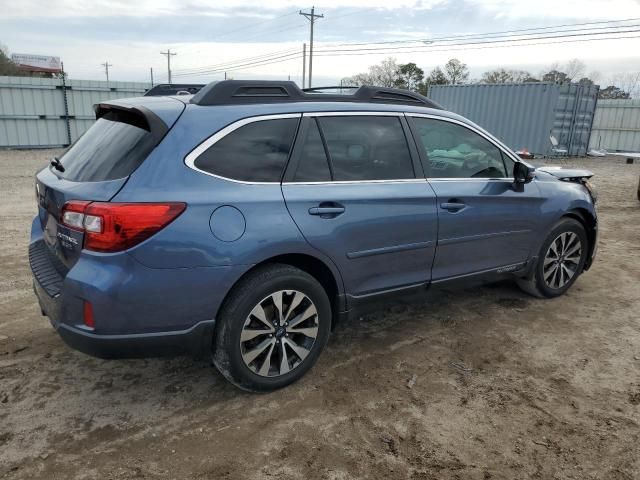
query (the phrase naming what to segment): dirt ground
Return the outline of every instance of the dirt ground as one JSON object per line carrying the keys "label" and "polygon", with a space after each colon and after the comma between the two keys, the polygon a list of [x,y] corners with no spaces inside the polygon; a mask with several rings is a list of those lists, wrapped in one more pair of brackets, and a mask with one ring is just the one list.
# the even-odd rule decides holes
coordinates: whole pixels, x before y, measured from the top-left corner
{"label": "dirt ground", "polygon": [[597,262],[564,297],[552,300],[531,299],[509,283],[432,294],[420,305],[394,307],[338,327],[317,366],[300,382],[276,393],[261,395],[243,393],[228,384],[207,361],[195,362],[189,358],[102,361],[66,348],[40,312],[32,291],[27,256],[28,233],[35,210],[33,174],[54,153],[50,151],[0,152],[0,478],[19,479],[192,479],[467,479],[640,479],[640,203],[635,198],[640,164],[627,165],[619,158],[569,160],[570,164],[591,169],[600,195],[600,241]]}

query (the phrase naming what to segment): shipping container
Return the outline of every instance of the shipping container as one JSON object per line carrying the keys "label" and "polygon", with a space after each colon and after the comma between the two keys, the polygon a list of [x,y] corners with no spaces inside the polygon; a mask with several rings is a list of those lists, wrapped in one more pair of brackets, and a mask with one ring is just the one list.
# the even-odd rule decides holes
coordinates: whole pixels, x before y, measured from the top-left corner
{"label": "shipping container", "polygon": [[607,99],[598,101],[598,105],[595,112],[589,148],[598,150],[602,149],[612,152],[640,152],[640,99]]}
{"label": "shipping container", "polygon": [[576,84],[559,84],[544,82],[512,84],[437,85],[429,87],[428,96],[446,109],[466,117],[487,130],[515,150],[525,149],[537,155],[547,156],[552,155],[551,134],[559,141],[558,148],[567,149],[570,155],[583,156],[587,151],[599,87]]}

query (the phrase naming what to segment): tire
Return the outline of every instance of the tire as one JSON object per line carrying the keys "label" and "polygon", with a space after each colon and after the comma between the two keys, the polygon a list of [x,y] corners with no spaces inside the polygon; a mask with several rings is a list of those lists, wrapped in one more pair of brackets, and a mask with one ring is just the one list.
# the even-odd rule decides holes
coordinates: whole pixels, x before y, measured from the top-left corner
{"label": "tire", "polygon": [[[578,221],[572,218],[565,217],[555,224],[549,233],[540,250],[534,274],[532,279],[518,279],[518,285],[524,292],[539,298],[552,298],[562,295],[571,287],[583,270],[588,252],[588,239],[584,226]],[[574,250],[579,241],[579,254]]]}
{"label": "tire", "polygon": [[264,392],[281,388],[298,380],[315,364],[329,337],[332,312],[330,301],[322,285],[313,277],[304,271],[288,265],[274,264],[259,268],[246,276],[232,289],[219,312],[213,348],[213,364],[232,383],[245,391]]}

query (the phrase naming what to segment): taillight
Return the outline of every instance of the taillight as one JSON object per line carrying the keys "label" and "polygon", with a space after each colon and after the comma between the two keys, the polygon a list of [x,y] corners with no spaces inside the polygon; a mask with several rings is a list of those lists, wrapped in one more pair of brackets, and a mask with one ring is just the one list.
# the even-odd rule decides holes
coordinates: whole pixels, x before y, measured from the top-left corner
{"label": "taillight", "polygon": [[117,203],[70,201],[65,204],[62,210],[61,221],[66,226],[84,232],[84,248],[90,250],[101,252],[113,252],[120,251],[133,247],[156,233],[170,223],[182,213],[187,206],[183,203]]}
{"label": "taillight", "polygon": [[77,230],[83,230],[84,212],[90,201],[69,201],[63,206],[61,220],[64,225]]}

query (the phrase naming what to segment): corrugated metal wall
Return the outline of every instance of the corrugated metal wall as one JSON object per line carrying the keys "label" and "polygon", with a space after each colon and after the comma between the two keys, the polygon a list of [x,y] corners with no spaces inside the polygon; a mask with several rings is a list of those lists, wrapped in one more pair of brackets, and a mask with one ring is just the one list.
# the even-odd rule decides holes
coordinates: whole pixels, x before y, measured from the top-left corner
{"label": "corrugated metal wall", "polygon": [[[0,147],[33,148],[69,145],[69,134],[72,142],[91,126],[95,118],[92,105],[101,101],[128,97],[141,96],[151,85],[147,83],[90,81],[82,80],[67,80],[64,89],[62,79],[0,76]],[[65,110],[65,92],[68,111]]]}
{"label": "corrugated metal wall", "polygon": [[589,147],[595,149],[603,149],[613,152],[640,152],[640,100],[636,99],[630,100],[599,100],[595,113]]}
{"label": "corrugated metal wall", "polygon": [[568,149],[571,155],[585,155],[587,150],[592,121],[597,99],[598,87],[573,84],[539,83],[518,84],[482,84],[431,86],[427,95],[448,110],[463,115],[492,133],[515,150],[525,148],[538,155],[549,155],[551,151],[550,134],[553,133],[560,143],[560,147]]}

